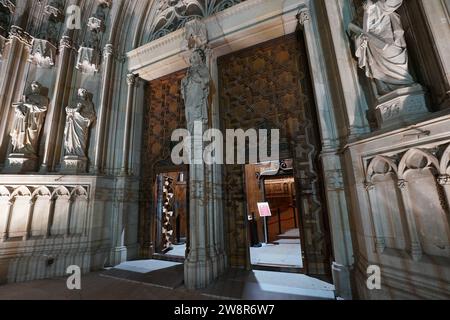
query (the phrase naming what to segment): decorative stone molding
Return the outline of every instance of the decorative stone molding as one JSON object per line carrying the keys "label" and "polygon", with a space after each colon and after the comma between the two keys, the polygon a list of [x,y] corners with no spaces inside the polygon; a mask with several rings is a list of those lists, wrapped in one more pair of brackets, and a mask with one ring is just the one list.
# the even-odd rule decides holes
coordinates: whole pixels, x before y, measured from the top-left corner
{"label": "decorative stone molding", "polygon": [[77,61],[76,65],[76,69],[80,70],[83,73],[94,73],[98,72],[98,70],[100,62],[100,57],[98,51],[93,48],[85,47],[80,47],[78,51]]}
{"label": "decorative stone molding", "polygon": [[46,40],[38,39],[33,39],[30,55],[28,61],[42,68],[49,68],[54,67],[57,48],[53,44]]}

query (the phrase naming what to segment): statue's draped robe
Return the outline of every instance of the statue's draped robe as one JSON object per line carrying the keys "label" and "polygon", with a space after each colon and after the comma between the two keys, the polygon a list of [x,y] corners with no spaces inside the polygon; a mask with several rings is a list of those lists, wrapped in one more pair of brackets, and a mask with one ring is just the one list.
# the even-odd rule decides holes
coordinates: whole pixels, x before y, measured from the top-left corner
{"label": "statue's draped robe", "polygon": [[205,64],[200,66],[193,67],[188,71],[188,75],[182,80],[182,95],[185,102],[187,126],[190,133],[193,134],[194,122],[200,121],[206,126],[208,122],[208,108],[209,86],[210,82],[209,71]]}
{"label": "statue's draped robe", "polygon": [[[12,128],[10,135],[12,139],[13,152],[22,152],[32,154],[36,154],[38,141],[41,129],[44,123],[48,100],[43,97],[35,94],[28,96],[25,102],[15,106],[16,111]],[[24,111],[24,114],[20,111]]]}
{"label": "statue's draped robe", "polygon": [[369,40],[366,46],[364,43],[364,35],[359,36],[356,43],[357,47],[356,55],[359,59],[359,66],[365,70],[367,77],[376,79],[380,82],[384,88],[385,93],[392,91],[398,88],[413,85],[414,81],[408,69],[408,56],[403,28],[401,22],[400,17],[395,11],[400,8],[403,2],[402,0],[380,0],[370,6],[365,11],[365,31],[375,36],[389,44],[386,48],[377,47],[376,44]]}
{"label": "statue's draped robe", "polygon": [[66,123],[64,135],[65,156],[74,156],[84,158],[86,157],[86,151],[89,129],[90,125],[95,119],[95,114],[91,105],[88,103],[85,105],[77,105],[77,107],[66,107]]}

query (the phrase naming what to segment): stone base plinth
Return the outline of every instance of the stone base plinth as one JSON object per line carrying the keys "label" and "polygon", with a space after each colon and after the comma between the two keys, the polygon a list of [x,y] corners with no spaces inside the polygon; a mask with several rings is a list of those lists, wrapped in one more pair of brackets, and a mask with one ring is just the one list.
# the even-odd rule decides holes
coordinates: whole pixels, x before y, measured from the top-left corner
{"label": "stone base plinth", "polygon": [[411,87],[399,89],[378,98],[375,108],[377,123],[380,128],[384,128],[399,124],[407,124],[414,121],[416,119],[429,113],[427,105],[426,93],[423,87],[419,85],[416,85]]}
{"label": "stone base plinth", "polygon": [[73,156],[66,156],[63,160],[62,166],[61,169],[61,173],[68,174],[82,174],[87,172],[87,159],[85,158]]}
{"label": "stone base plinth", "polygon": [[184,265],[184,280],[186,288],[192,290],[201,289],[205,288],[213,282],[215,278],[213,262],[209,258],[197,259],[193,259],[188,257]]}
{"label": "stone base plinth", "polygon": [[36,172],[38,163],[38,158],[34,155],[14,153],[9,155],[7,159],[5,167],[2,173],[13,174]]}
{"label": "stone base plinth", "polygon": [[333,281],[335,285],[336,296],[342,299],[348,300],[352,300],[352,292],[350,276],[350,271],[349,267],[333,262],[332,267],[332,273]]}

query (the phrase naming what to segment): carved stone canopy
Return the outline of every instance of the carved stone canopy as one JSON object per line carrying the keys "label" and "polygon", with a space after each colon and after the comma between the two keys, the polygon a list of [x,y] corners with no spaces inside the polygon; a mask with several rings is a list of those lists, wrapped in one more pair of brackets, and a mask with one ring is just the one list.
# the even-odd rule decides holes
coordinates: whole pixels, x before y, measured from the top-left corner
{"label": "carved stone canopy", "polygon": [[31,53],[28,61],[42,68],[49,68],[54,67],[57,48],[53,44],[46,40],[38,39],[34,39],[32,43]]}
{"label": "carved stone canopy", "polygon": [[98,70],[100,62],[100,55],[98,51],[96,49],[92,48],[84,47],[80,47],[78,51],[78,54],[76,68],[82,72],[85,73],[94,73],[98,72]]}

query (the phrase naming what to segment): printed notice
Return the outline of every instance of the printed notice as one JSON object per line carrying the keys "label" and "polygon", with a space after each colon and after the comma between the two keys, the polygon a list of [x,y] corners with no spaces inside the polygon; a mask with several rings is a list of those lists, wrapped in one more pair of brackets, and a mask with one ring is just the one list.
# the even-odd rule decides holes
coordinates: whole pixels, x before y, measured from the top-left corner
{"label": "printed notice", "polygon": [[257,204],[259,212],[260,217],[270,217],[272,216],[269,204],[270,203],[264,202]]}

